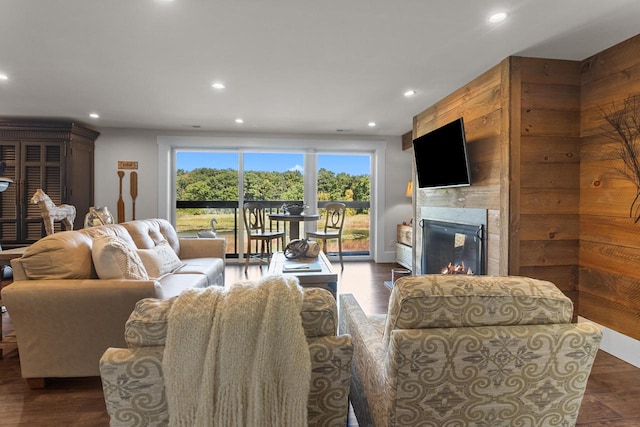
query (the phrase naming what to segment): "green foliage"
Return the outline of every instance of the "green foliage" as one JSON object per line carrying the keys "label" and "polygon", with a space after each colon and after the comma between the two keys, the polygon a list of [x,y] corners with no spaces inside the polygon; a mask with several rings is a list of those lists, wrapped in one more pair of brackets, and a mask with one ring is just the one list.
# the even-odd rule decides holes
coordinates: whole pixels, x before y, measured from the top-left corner
{"label": "green foliage", "polygon": [[202,201],[215,200],[226,201],[238,199],[238,172],[232,169],[221,169],[199,168],[188,172],[179,169],[176,174],[176,196],[177,200],[186,201]]}
{"label": "green foliage", "polygon": [[[232,201],[238,199],[238,172],[232,169],[197,168],[189,172],[179,169],[176,174],[176,195],[178,201]],[[244,175],[245,181],[245,200],[304,200],[303,195],[304,187],[303,176],[300,171],[270,172],[246,171]],[[335,174],[327,169],[321,168],[318,174],[318,200],[370,201],[370,175],[351,175],[344,173]],[[357,210],[353,209],[348,213],[355,214]]]}

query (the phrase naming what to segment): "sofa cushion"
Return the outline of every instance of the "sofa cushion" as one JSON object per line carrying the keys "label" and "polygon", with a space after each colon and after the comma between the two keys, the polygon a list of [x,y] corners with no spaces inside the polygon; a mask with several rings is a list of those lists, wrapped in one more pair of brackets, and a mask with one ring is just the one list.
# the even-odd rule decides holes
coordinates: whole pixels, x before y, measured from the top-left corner
{"label": "sofa cushion", "polygon": [[137,249],[136,251],[140,258],[150,278],[159,278],[168,273],[170,273],[182,266],[183,264],[166,240],[162,240],[155,247],[147,249]]}
{"label": "sofa cushion", "polygon": [[49,235],[35,242],[25,251],[20,260],[26,276],[29,280],[52,279],[88,279],[97,277],[91,261],[91,253],[92,241],[90,237],[84,234],[71,231],[65,231]]}
{"label": "sofa cushion", "polygon": [[96,272],[100,279],[121,279],[148,280],[149,277],[142,261],[132,246],[120,237],[114,236],[101,236],[94,239],[92,251],[92,257]]}
{"label": "sofa cushion", "polygon": [[513,325],[567,323],[571,321],[573,310],[572,302],[551,282],[530,278],[514,276],[504,277],[497,276],[437,275],[406,276],[395,281],[391,295],[383,339],[384,345],[388,344],[391,331],[397,329],[445,328],[468,326]]}
{"label": "sofa cushion", "polygon": [[199,274],[166,274],[157,280],[160,284],[162,295],[159,295],[160,298],[170,298],[178,295],[185,290],[195,288],[204,288],[208,286],[208,284],[206,276]]}
{"label": "sofa cushion", "polygon": [[206,276],[208,284],[213,285],[219,282],[218,278],[222,276],[224,273],[225,264],[223,259],[219,258],[191,258],[189,259],[181,259],[181,266],[172,272],[175,274],[202,274]]}
{"label": "sofa cushion", "polygon": [[151,249],[161,242],[166,240],[177,255],[180,256],[180,245],[178,236],[172,224],[165,219],[155,218],[156,219],[135,220],[122,223],[120,225],[126,228],[138,249]]}
{"label": "sofa cushion", "polygon": [[135,247],[135,244],[127,230],[127,229],[120,224],[109,224],[105,225],[86,228],[78,230],[78,232],[86,235],[94,239],[105,236],[115,236],[119,237],[132,247]]}

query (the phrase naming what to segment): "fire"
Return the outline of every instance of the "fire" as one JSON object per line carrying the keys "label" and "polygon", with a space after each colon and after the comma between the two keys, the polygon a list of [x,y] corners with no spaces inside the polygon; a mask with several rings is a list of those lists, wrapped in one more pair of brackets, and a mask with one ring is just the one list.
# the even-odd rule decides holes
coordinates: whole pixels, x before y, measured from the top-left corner
{"label": "fire", "polygon": [[462,262],[458,265],[454,265],[454,264],[450,262],[447,266],[442,268],[441,273],[444,274],[460,274],[473,275],[473,272],[471,268],[469,268],[465,270],[464,262]]}

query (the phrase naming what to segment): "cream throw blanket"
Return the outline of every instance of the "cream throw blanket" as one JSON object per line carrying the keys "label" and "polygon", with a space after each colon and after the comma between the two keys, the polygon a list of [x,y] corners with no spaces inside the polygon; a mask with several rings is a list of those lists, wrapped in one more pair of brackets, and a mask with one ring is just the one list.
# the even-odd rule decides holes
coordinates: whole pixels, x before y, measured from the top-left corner
{"label": "cream throw blanket", "polygon": [[201,290],[186,290],[178,297],[169,312],[166,345],[163,358],[163,367],[170,422],[169,426],[184,427],[207,426],[260,427],[299,427],[307,425],[307,404],[311,371],[310,357],[300,317],[303,294],[296,277],[267,276],[257,283],[245,282],[238,283],[229,288],[211,287]]}

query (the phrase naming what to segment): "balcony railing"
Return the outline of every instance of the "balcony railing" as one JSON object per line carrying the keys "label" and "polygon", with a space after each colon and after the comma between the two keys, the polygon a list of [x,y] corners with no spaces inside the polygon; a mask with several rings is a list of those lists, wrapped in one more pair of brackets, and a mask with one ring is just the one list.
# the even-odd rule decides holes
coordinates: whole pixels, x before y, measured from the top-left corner
{"label": "balcony railing", "polygon": [[[176,201],[176,208],[177,215],[176,226],[179,235],[185,237],[196,237],[199,230],[208,230],[211,218],[216,218],[216,230],[217,236],[227,238],[227,258],[237,258],[241,252],[239,246],[239,232],[244,233],[244,227],[241,213],[238,212],[239,206],[237,201]],[[369,255],[369,201],[340,201],[346,205],[349,213],[345,222],[343,233],[343,255]],[[298,201],[292,201],[280,200],[278,201],[260,201],[264,204],[267,214],[281,212],[283,204],[302,203]],[[266,225],[272,230],[279,231],[285,229],[283,222],[271,221]],[[328,252],[337,251],[337,243],[329,242]],[[318,201],[318,212],[322,212],[323,207],[330,201]],[[317,226],[321,226],[323,218]],[[282,250],[279,246],[276,250]],[[288,236],[284,239],[288,241]]]}

